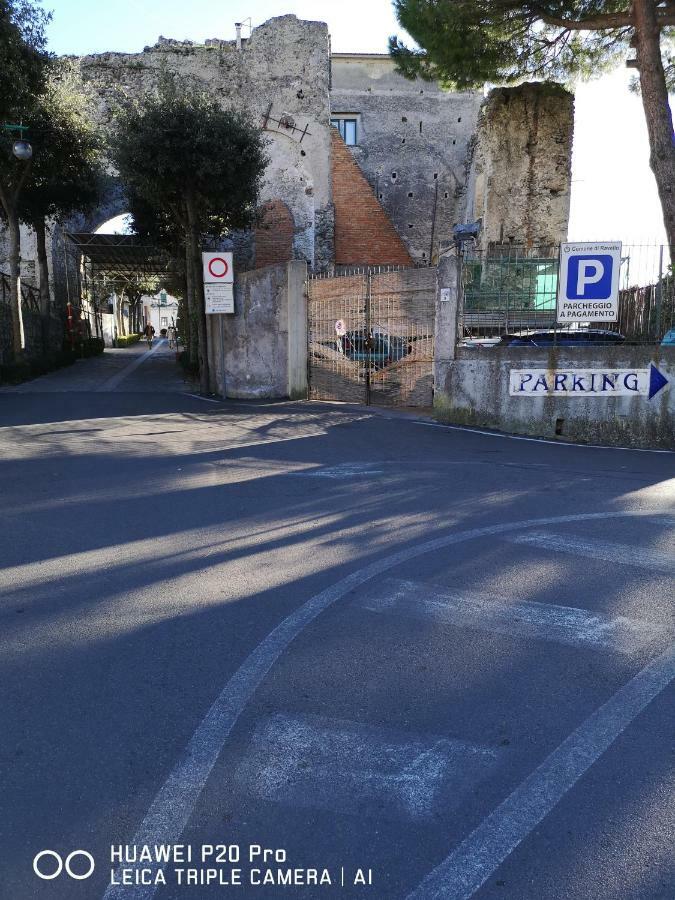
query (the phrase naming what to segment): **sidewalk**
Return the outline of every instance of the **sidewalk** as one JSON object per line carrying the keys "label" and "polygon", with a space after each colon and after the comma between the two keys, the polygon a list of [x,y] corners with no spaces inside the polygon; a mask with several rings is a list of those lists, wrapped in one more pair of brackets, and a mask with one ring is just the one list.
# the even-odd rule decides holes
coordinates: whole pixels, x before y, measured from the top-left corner
{"label": "sidewalk", "polygon": [[9,385],[0,387],[0,393],[89,392],[147,393],[184,392],[192,389],[191,383],[185,380],[182,370],[175,361],[175,351],[169,348],[166,339],[160,339],[149,352],[145,341],[127,348],[107,348],[101,356],[79,360],[75,364],[16,386]]}

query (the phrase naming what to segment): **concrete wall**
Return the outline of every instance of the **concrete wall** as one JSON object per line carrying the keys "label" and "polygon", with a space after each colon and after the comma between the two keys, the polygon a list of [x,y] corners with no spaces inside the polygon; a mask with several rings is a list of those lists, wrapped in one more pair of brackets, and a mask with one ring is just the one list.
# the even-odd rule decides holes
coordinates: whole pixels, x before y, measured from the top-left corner
{"label": "concrete wall", "polygon": [[212,389],[223,397],[255,399],[267,398],[304,397],[307,391],[307,353],[305,283],[307,267],[303,261],[294,261],[284,265],[278,265],[236,275],[234,289],[235,315],[207,315],[212,383]]}
{"label": "concrete wall", "polygon": [[[540,436],[552,439],[630,446],[675,449],[675,348],[635,346],[540,349],[526,347],[483,350],[457,349],[455,359],[438,360],[435,399],[436,414],[442,420],[458,424],[488,427],[507,432]],[[579,396],[558,396],[522,397],[509,395],[509,375],[511,369],[648,369],[653,362],[671,382],[651,400],[642,395],[625,397]]]}
{"label": "concrete wall", "polygon": [[393,61],[387,54],[332,54],[331,115],[354,114],[358,117],[358,146],[349,148],[415,261],[424,264],[435,254],[439,242],[450,238],[452,225],[462,218],[463,210],[460,206],[465,182],[466,159],[483,97],[481,92],[452,93],[445,91],[437,84],[420,80],[410,81],[395,73]]}
{"label": "concrete wall", "polygon": [[[107,53],[83,57],[78,61],[82,76],[98,97],[97,119],[105,127],[111,122],[111,106],[123,95],[138,97],[154,89],[162,66],[176,73],[190,85],[205,90],[226,108],[247,111],[261,126],[265,120],[270,162],[266,172],[261,201],[282,200],[290,210],[294,220],[293,251],[295,257],[322,266],[332,260],[332,208],[330,179],[329,76],[328,30],[325,23],[300,20],[292,14],[271,19],[255,29],[238,51],[234,42],[211,39],[202,44],[160,38],[157,44],[137,54]],[[253,265],[252,241],[236,241],[238,267]],[[300,132],[306,125],[309,130],[300,143]],[[280,126],[271,120],[283,120],[287,124]]]}
{"label": "concrete wall", "polygon": [[490,93],[482,108],[469,162],[465,222],[482,218],[481,249],[488,249],[490,244],[501,242],[540,245],[556,244],[567,239],[570,202],[574,96],[558,84],[531,83],[512,88],[497,88]]}

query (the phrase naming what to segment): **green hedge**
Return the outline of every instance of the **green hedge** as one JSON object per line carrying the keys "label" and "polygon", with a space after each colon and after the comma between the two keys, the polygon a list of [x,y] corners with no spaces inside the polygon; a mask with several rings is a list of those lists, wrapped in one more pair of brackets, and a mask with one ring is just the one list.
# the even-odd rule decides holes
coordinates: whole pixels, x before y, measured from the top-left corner
{"label": "green hedge", "polygon": [[85,357],[89,357],[102,354],[104,351],[104,342],[102,338],[90,338],[83,341],[77,348],[76,353],[78,349],[80,354]]}
{"label": "green hedge", "polygon": [[137,342],[142,338],[142,334],[133,334],[129,335],[123,336],[118,336],[115,342],[117,347],[125,347],[133,344]]}
{"label": "green hedge", "polygon": [[45,374],[56,369],[72,364],[78,358],[78,354],[67,348],[62,351],[42,356],[32,360],[23,360],[17,363],[11,363],[0,366],[0,383],[17,384]]}

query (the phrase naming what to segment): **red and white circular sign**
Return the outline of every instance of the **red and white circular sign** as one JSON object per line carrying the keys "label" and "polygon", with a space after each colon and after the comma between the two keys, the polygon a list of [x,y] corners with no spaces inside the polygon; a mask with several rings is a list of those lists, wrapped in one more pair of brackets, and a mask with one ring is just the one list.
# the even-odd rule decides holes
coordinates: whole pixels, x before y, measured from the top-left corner
{"label": "red and white circular sign", "polygon": [[211,258],[208,263],[208,270],[210,275],[215,279],[225,278],[229,270],[229,266],[227,260],[223,257],[217,256]]}

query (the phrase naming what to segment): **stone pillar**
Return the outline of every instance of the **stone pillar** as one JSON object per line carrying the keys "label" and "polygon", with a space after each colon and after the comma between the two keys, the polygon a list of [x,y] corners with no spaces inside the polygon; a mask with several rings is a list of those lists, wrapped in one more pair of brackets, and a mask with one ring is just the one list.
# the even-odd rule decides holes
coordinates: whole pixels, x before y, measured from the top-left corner
{"label": "stone pillar", "polygon": [[307,263],[302,260],[294,260],[287,264],[288,339],[288,378],[287,391],[290,399],[306,399],[308,394],[307,363],[307,302],[306,295]]}
{"label": "stone pillar", "polygon": [[461,258],[455,250],[439,259],[436,302],[436,315],[434,339],[434,408],[441,414],[448,405],[446,389],[447,376],[456,355],[460,294],[460,274]]}

